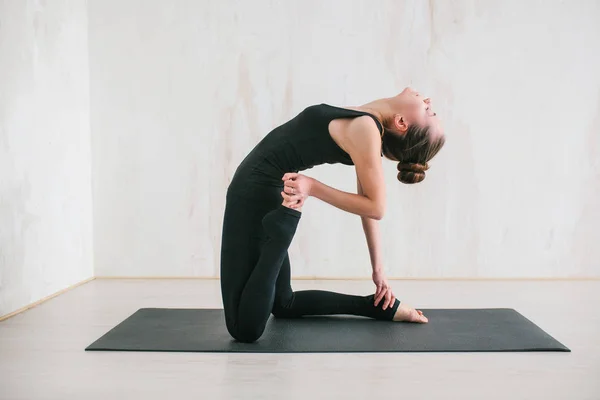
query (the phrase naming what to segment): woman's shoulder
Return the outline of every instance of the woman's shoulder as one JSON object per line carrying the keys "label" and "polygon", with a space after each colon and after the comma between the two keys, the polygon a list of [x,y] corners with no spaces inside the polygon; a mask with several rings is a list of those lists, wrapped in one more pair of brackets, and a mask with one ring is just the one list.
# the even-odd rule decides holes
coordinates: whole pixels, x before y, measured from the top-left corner
{"label": "woman's shoulder", "polygon": [[358,116],[349,121],[344,127],[342,134],[344,147],[354,160],[358,156],[364,155],[379,154],[381,147],[381,138],[379,128],[373,119],[367,115],[362,116]]}
{"label": "woman's shoulder", "polygon": [[381,134],[379,127],[374,118],[368,115],[362,115],[354,118],[349,122],[346,129],[349,136],[354,137],[358,139],[363,139],[369,141],[380,142]]}

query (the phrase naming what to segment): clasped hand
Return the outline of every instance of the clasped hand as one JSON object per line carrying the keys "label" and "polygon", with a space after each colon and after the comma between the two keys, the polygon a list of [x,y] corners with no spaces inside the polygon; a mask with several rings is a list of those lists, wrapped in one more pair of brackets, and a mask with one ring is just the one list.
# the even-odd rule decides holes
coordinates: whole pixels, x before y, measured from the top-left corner
{"label": "clasped hand", "polygon": [[291,203],[290,208],[301,208],[306,200],[310,195],[313,182],[312,178],[296,173],[287,173],[281,178],[284,182],[284,189],[281,194],[285,202]]}

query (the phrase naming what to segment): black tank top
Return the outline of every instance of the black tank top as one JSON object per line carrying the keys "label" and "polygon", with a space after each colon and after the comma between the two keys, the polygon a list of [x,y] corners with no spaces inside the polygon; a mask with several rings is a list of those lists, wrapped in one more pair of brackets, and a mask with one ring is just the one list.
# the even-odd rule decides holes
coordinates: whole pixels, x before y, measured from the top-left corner
{"label": "black tank top", "polygon": [[264,137],[245,158],[238,167],[228,190],[248,188],[255,185],[275,187],[283,187],[282,176],[288,172],[299,172],[323,164],[338,164],[353,165],[351,158],[345,151],[340,148],[330,135],[328,127],[331,121],[338,118],[352,118],[365,115],[373,117],[381,133],[384,129],[378,119],[370,113],[342,108],[325,104],[321,104],[308,107],[295,117],[287,122],[275,128]]}

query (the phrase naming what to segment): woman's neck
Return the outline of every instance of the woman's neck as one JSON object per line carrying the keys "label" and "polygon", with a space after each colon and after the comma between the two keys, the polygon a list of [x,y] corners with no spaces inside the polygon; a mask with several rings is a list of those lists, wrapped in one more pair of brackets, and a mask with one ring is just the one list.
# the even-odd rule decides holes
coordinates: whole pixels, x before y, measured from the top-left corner
{"label": "woman's neck", "polygon": [[368,112],[374,115],[385,125],[387,121],[393,118],[394,112],[391,102],[387,99],[379,99],[360,106],[359,109],[363,111]]}

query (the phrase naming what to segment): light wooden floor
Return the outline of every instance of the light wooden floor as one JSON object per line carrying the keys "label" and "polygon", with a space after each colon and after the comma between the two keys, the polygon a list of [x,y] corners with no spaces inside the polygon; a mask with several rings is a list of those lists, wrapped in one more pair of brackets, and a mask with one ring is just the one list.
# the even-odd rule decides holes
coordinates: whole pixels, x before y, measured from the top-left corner
{"label": "light wooden floor", "polygon": [[[24,313],[0,323],[0,399],[78,399],[144,399],[278,399],[526,399],[600,399],[600,281],[483,282],[479,281],[394,281],[394,289],[400,298],[424,308],[477,307],[513,307],[572,349],[572,353],[500,353],[290,354],[236,354],[84,352],[85,347],[140,307],[221,307],[219,282],[196,280],[95,280]],[[295,289],[320,288],[362,294],[372,291],[369,281],[300,281],[294,283]]]}

